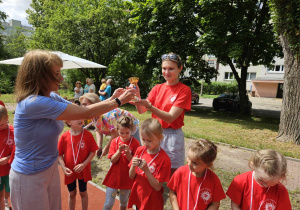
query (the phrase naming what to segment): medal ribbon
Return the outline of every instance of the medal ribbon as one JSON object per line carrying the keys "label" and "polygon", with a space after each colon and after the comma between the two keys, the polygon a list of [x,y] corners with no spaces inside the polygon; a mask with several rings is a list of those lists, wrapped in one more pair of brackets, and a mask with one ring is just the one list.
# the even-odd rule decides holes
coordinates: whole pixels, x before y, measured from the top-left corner
{"label": "medal ribbon", "polygon": [[[251,197],[250,210],[252,210],[253,195],[253,184],[254,174],[254,170],[252,173],[252,177],[251,192]],[[263,202],[261,202],[259,207],[258,210],[260,210],[262,205],[266,199],[266,196],[270,188],[270,185],[267,189],[266,194],[265,192],[264,197],[262,201]]]}
{"label": "medal ribbon", "polygon": [[[148,168],[155,159],[156,159],[160,152],[160,148],[159,147],[159,151],[156,155],[149,163],[150,164],[146,164],[148,165]],[[141,156],[140,154],[140,159],[141,159],[143,154],[146,149],[146,148],[145,146],[144,151],[143,149]],[[138,174],[142,174],[145,172],[143,171],[140,173]],[[139,167],[138,170],[139,172]]]}
{"label": "medal ribbon", "polygon": [[71,136],[72,150],[74,159],[74,163],[76,166],[76,162],[77,162],[80,149],[82,140],[83,138],[84,130],[83,128],[82,133],[81,139],[78,146],[78,148],[77,155],[75,159],[74,149],[74,145],[72,139],[72,134],[70,129],[70,132]]}
{"label": "medal ribbon", "polygon": [[[199,188],[197,194],[196,202],[194,207],[193,210],[195,210],[198,202],[200,191],[202,185],[206,177],[207,171],[207,169],[205,169],[205,172],[204,177],[200,185],[199,184]],[[190,170],[189,175],[188,186],[188,190],[187,205],[187,210],[189,210],[189,202],[190,188],[191,172]]]}

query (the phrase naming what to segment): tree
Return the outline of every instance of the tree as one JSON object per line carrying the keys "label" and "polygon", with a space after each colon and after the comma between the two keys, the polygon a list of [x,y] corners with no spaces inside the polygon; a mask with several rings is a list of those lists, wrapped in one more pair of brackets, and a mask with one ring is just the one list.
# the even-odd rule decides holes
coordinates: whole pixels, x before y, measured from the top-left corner
{"label": "tree", "polygon": [[283,101],[281,111],[279,130],[277,140],[285,142],[293,142],[300,145],[300,114],[299,110],[300,98],[300,27],[300,1],[296,0],[291,0],[287,1],[283,0],[271,0],[271,7],[276,30],[280,38],[280,42],[284,53],[284,76]]}
{"label": "tree", "polygon": [[[276,39],[270,19],[270,14],[267,0],[258,1],[248,0],[243,1],[233,0],[176,0],[170,1],[156,0],[137,1],[133,1],[134,8],[132,21],[137,27],[137,33],[144,47],[140,47],[137,58],[144,57],[148,61],[147,66],[157,66],[159,55],[169,51],[179,52],[185,60],[187,69],[190,65],[194,70],[198,70],[199,77],[209,78],[212,74],[211,73],[205,74],[202,68],[201,59],[204,53],[215,55],[220,63],[230,66],[238,84],[241,101],[241,113],[247,113],[248,99],[246,93],[246,85],[247,71],[250,64],[255,65],[269,65],[273,62],[273,58],[280,53],[279,45]],[[241,68],[241,75],[238,74],[237,68]],[[232,60],[238,61],[236,65],[233,64]]]}
{"label": "tree", "polygon": [[[5,58],[6,54],[6,53],[3,46],[3,42],[4,34],[3,36],[0,32],[0,59],[3,58]],[[5,21],[5,20],[7,17],[6,13],[1,11],[0,12],[0,30],[5,30],[3,26],[2,27],[2,22]],[[0,0],[0,5],[2,2],[2,0]]]}
{"label": "tree", "polygon": [[[198,42],[199,36],[199,18],[194,14],[198,14],[199,5],[197,1],[187,0],[174,0],[170,1],[158,0],[151,0],[143,1],[133,0],[133,9],[131,12],[132,17],[130,21],[136,28],[136,36],[132,43],[133,47],[130,55],[128,55],[130,61],[143,67],[143,71],[144,83],[147,83],[147,93],[153,85],[159,82],[163,82],[160,65],[161,63],[161,55],[165,53],[172,52],[179,54],[183,60],[185,69],[190,69],[192,73],[192,76],[198,79],[204,79],[208,81],[217,75],[217,70],[207,68],[206,62],[202,58],[206,51]],[[153,78],[151,83],[147,78]]]}
{"label": "tree", "polygon": [[[127,49],[132,31],[128,23],[128,19],[129,15],[128,8],[129,3],[125,3],[121,0],[85,0],[87,1],[77,0],[49,1],[45,0],[34,0],[30,6],[34,9],[26,11],[29,15],[29,23],[33,25],[36,29],[31,46],[33,48],[56,50],[61,51],[99,63],[103,65],[108,66],[122,50]],[[99,79],[106,76],[108,69],[80,69],[86,77],[94,78],[96,87],[100,86]]]}

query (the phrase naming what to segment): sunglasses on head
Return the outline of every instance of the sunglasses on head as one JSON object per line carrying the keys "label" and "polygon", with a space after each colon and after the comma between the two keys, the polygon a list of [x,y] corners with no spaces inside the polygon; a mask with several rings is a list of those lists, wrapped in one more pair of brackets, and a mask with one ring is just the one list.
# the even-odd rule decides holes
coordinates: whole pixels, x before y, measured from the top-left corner
{"label": "sunglasses on head", "polygon": [[175,54],[165,54],[161,56],[161,59],[164,60],[170,59],[171,60],[179,61],[180,63],[180,61],[179,57]]}

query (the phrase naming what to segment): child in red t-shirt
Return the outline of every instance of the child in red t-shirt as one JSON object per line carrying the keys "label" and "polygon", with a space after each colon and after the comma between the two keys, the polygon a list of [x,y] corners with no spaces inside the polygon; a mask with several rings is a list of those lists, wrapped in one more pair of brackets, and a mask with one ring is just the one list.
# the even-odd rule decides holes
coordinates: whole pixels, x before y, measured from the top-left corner
{"label": "child in red t-shirt", "polygon": [[136,130],[133,118],[128,116],[121,116],[117,121],[116,129],[119,135],[118,137],[112,140],[109,151],[108,156],[112,164],[102,184],[107,186],[106,193],[106,198],[103,210],[109,210],[113,207],[118,189],[120,189],[119,197],[120,199],[120,210],[126,210],[126,208],[130,191],[134,181],[130,179],[129,174],[129,169],[128,165],[140,144],[136,139],[131,136],[131,133]]}
{"label": "child in red t-shirt", "polygon": [[219,179],[215,173],[210,170],[217,155],[217,148],[215,144],[208,140],[200,139],[200,140],[192,144],[189,149],[187,159],[187,165],[180,167],[172,176],[167,186],[169,187],[169,194],[170,200],[174,210],[193,210],[218,209],[220,204],[220,200],[227,198],[222,187]]}
{"label": "child in red t-shirt", "polygon": [[87,182],[92,179],[91,172],[91,161],[95,154],[98,149],[98,147],[92,134],[88,131],[83,128],[84,120],[69,120],[71,121],[66,121],[67,125],[72,128],[70,130],[61,135],[58,145],[59,155],[58,160],[65,174],[65,183],[67,186],[69,193],[69,209],[75,209],[77,191],[76,190],[76,180],[78,179],[79,188],[83,210],[88,210],[88,205]]}
{"label": "child in red t-shirt", "polygon": [[144,121],[141,126],[141,132],[142,142],[144,146],[139,147],[129,165],[130,167],[129,174],[130,178],[134,180],[134,183],[132,187],[130,197],[128,203],[128,208],[130,208],[134,205],[140,210],[162,210],[164,205],[163,194],[163,182],[168,182],[170,177],[171,169],[171,162],[169,157],[164,150],[160,147],[160,143],[163,138],[163,130],[161,125],[158,120],[153,118],[149,118]]}
{"label": "child in red t-shirt", "polygon": [[249,164],[250,168],[254,170],[239,175],[235,177],[230,185],[226,194],[230,197],[231,201],[231,206],[233,210],[246,209],[256,209],[261,210],[265,209],[280,210],[290,210],[292,209],[287,189],[280,183],[281,180],[286,178],[287,168],[287,162],[284,156],[277,152],[273,150],[265,149],[267,150],[261,150],[256,152],[254,156],[250,159]]}
{"label": "child in red t-shirt", "polygon": [[8,122],[8,117],[9,117],[6,109],[4,106],[0,105],[0,209],[5,209],[5,208],[8,204],[7,200],[5,200],[5,196],[6,192],[10,193],[9,181],[9,177],[10,165],[9,161],[11,157],[12,151],[14,147],[15,143],[14,142],[14,131],[13,126],[9,125]]}

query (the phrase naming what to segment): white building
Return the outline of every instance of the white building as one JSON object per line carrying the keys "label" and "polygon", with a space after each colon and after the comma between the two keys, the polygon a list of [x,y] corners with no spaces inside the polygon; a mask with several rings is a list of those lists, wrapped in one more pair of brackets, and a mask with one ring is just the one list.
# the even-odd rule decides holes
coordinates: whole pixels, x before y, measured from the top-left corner
{"label": "white building", "polygon": [[25,26],[21,24],[21,21],[12,19],[8,22],[3,22],[2,25],[4,28],[4,30],[0,30],[0,33],[6,36],[8,36],[16,30],[16,27],[18,27],[22,29],[22,33],[26,36],[28,37],[32,35],[34,31],[34,28],[29,26]]}
{"label": "white building", "polygon": [[[284,60],[280,58],[275,58],[275,65],[273,69],[269,69],[262,65],[254,66],[251,65],[248,69],[246,87],[247,91],[251,92],[253,96],[263,97],[276,98],[282,98],[283,83],[284,71]],[[218,67],[219,74],[216,81],[223,82],[230,82],[234,81],[234,76],[230,67],[219,64]],[[238,74],[240,75],[240,69],[237,69]]]}

